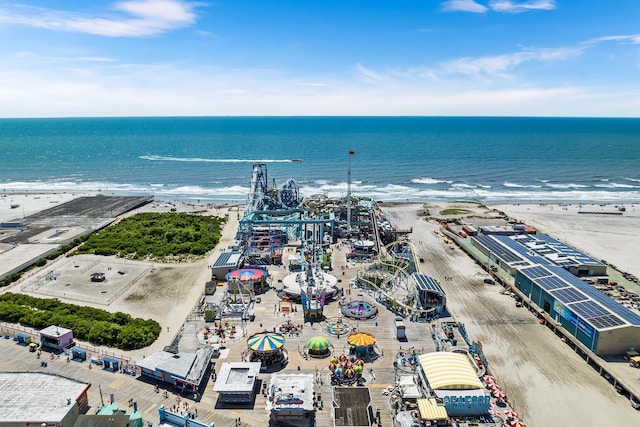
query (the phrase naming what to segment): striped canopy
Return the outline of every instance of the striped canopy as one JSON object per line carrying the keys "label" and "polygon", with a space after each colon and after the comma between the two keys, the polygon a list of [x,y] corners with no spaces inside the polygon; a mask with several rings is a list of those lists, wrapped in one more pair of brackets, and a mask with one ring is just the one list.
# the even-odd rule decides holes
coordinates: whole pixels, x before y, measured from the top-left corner
{"label": "striped canopy", "polygon": [[432,398],[424,398],[422,399],[418,399],[417,401],[420,414],[422,420],[444,420],[448,419],[448,415],[444,406],[437,405],[436,399]]}
{"label": "striped canopy", "polygon": [[352,334],[348,338],[348,343],[355,346],[360,347],[364,347],[375,344],[375,337],[369,333],[363,332],[357,332]]}
{"label": "striped canopy", "polygon": [[480,389],[483,387],[475,371],[470,358],[468,355],[449,352],[435,352],[423,354],[418,357],[420,364],[427,379],[432,389],[437,390],[453,390]]}
{"label": "striped canopy", "polygon": [[322,336],[317,336],[313,337],[308,341],[306,345],[309,350],[316,351],[325,351],[330,348],[330,343],[327,338],[326,338]]}
{"label": "striped canopy", "polygon": [[278,333],[264,332],[260,333],[257,333],[248,338],[247,342],[249,349],[256,351],[260,351],[267,352],[276,350],[280,348],[284,345],[285,340],[283,335]]}

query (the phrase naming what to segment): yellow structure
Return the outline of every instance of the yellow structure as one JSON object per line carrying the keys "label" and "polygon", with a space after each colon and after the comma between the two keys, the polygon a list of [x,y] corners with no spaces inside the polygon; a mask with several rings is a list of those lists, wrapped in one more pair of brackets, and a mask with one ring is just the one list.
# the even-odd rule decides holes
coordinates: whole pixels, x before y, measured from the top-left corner
{"label": "yellow structure", "polygon": [[423,399],[418,399],[417,401],[421,419],[424,420],[447,420],[448,418],[447,412],[444,406],[438,405],[435,398],[425,398]]}
{"label": "yellow structure", "polygon": [[478,377],[470,359],[467,355],[449,352],[434,352],[420,355],[418,358],[424,374],[430,386],[434,390],[465,390],[482,389],[483,385]]}

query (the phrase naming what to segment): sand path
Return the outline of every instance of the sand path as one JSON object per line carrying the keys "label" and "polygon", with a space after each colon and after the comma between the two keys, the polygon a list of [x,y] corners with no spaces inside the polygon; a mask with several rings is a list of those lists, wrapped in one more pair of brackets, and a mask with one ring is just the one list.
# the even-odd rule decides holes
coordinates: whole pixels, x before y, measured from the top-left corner
{"label": "sand path", "polygon": [[[425,261],[421,266],[422,272],[438,279],[448,296],[447,304],[457,320],[464,323],[472,339],[480,340],[489,362],[489,368],[508,397],[509,401],[522,416],[528,426],[630,425],[638,422],[638,414],[625,399],[618,395],[611,386],[547,328],[540,325],[534,316],[525,309],[516,307],[513,298],[502,294],[503,288],[496,285],[485,285],[482,280],[487,274],[461,251],[446,244],[435,232],[439,230],[439,225],[419,217],[420,205],[384,206],[384,211],[392,224],[399,228],[414,227],[410,238]],[[443,280],[450,276],[453,280]]]}

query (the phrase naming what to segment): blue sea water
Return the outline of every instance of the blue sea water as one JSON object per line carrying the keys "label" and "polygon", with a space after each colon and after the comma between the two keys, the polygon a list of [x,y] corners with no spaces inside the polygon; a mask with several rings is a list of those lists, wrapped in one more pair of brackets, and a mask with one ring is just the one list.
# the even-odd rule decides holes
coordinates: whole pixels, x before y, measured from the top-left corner
{"label": "blue sea water", "polygon": [[348,164],[352,172],[352,194],[388,201],[476,200],[487,203],[555,201],[574,202],[640,202],[640,119],[432,117],[184,117],[180,118],[114,118],[0,119],[0,192],[21,191],[50,191],[63,192],[96,191],[132,194],[152,194],[161,199],[221,203],[246,201],[253,162],[267,163],[270,183],[282,184],[290,177],[297,182],[303,195],[320,194],[337,197],[346,195]]}

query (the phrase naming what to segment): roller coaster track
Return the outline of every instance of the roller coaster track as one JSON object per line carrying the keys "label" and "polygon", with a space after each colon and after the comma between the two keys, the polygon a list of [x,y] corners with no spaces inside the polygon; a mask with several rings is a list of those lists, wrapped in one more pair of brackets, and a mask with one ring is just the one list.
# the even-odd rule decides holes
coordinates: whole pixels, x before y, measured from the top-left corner
{"label": "roller coaster track", "polygon": [[[409,261],[403,260],[399,258],[391,258],[390,252],[390,248],[398,244],[409,245],[413,257],[414,265],[418,265],[415,248],[410,242],[404,241],[396,241],[384,246],[376,260],[366,267],[359,269],[356,274],[357,283],[364,283],[384,297],[388,300],[393,302],[393,306],[404,309],[408,315],[425,315],[433,313],[437,308],[421,309],[405,304],[397,299],[397,297],[389,293],[387,288],[390,283],[393,286],[398,283],[404,281],[409,281],[411,274],[406,270],[410,265]],[[369,280],[372,276],[381,279],[380,285],[373,281]],[[415,293],[415,289],[411,290],[407,288],[407,290]]]}

